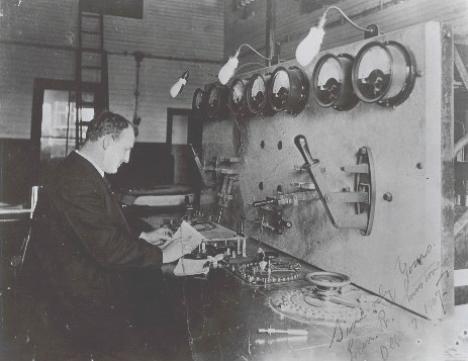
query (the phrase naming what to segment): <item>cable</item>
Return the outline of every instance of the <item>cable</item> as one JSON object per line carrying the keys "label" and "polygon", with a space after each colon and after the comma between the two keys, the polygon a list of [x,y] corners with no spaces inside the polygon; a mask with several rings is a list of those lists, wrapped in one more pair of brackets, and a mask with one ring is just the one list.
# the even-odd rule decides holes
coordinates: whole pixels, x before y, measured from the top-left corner
{"label": "cable", "polygon": [[241,65],[237,68],[237,72],[238,71],[243,68],[250,66],[253,66],[254,65],[262,68],[266,66],[265,65],[261,63],[255,62],[248,62],[250,63],[245,63]]}
{"label": "cable", "polygon": [[368,33],[369,29],[362,27],[357,24],[346,15],[339,7],[335,6],[331,6],[327,8],[321,18],[319,24],[325,23],[325,19],[327,15],[329,10],[333,9],[338,11],[351,25],[357,29]]}
{"label": "cable", "polygon": [[253,51],[256,54],[265,60],[271,61],[272,59],[272,57],[267,57],[263,55],[255,49],[250,45],[247,43],[242,43],[238,48],[236,55],[238,55],[239,54],[242,47],[246,47]]}

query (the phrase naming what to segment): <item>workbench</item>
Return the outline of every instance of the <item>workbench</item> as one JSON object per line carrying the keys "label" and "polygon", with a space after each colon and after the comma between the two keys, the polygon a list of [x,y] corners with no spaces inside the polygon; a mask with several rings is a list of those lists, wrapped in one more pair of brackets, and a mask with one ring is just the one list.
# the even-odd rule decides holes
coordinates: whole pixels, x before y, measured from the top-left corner
{"label": "workbench", "polygon": [[[311,285],[304,277],[287,283],[258,286],[247,283],[231,272],[227,266],[209,270],[208,276],[195,276],[171,279],[170,283],[180,288],[179,294],[181,298],[179,314],[186,318],[185,322],[191,354],[194,360],[206,361],[267,360],[416,360],[425,361],[451,359],[443,356],[445,344],[449,343],[447,331],[436,322],[392,304],[392,295],[390,291],[382,289],[380,295],[373,294],[353,284],[348,285],[348,291],[355,292],[363,302],[360,306],[356,318],[350,322],[344,323],[338,319],[334,322],[303,323],[282,316],[271,307],[271,296],[279,291],[300,289]],[[236,262],[245,262],[252,259],[260,245],[265,250],[272,249],[252,239],[248,239],[248,258],[232,260]],[[268,330],[307,330],[307,336],[259,333],[259,329]],[[320,270],[301,261],[303,275]],[[279,257],[285,261],[301,262],[281,252]]]}

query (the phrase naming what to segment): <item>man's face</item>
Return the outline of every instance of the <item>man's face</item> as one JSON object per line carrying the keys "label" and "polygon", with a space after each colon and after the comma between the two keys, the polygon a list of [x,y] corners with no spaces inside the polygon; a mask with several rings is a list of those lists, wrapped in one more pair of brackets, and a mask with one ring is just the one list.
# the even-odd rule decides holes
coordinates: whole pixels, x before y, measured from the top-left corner
{"label": "man's face", "polygon": [[114,139],[111,135],[106,135],[107,139],[104,140],[104,154],[103,169],[105,173],[112,174],[116,173],[118,169],[122,163],[128,163],[130,157],[130,153],[133,147],[135,140],[134,132],[132,128],[128,127],[121,132],[120,137]]}

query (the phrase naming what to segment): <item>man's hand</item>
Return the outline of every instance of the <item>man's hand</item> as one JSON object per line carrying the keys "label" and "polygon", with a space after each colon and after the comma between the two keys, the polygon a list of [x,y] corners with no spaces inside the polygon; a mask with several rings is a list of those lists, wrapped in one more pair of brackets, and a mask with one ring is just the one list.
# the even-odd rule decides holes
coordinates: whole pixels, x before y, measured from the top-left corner
{"label": "man's hand", "polygon": [[171,241],[172,241],[172,233],[168,228],[162,227],[157,229],[156,229],[149,232],[143,232],[140,234],[140,238],[144,239],[144,240],[153,245],[160,246],[164,245]]}

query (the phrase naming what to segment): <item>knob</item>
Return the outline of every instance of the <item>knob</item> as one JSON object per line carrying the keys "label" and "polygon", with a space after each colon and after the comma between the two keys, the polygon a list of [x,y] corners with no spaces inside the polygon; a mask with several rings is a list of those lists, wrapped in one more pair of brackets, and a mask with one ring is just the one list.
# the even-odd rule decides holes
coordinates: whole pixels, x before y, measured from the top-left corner
{"label": "knob", "polygon": [[392,193],[388,192],[386,192],[385,194],[384,192],[383,199],[386,201],[391,202],[393,198]]}

